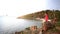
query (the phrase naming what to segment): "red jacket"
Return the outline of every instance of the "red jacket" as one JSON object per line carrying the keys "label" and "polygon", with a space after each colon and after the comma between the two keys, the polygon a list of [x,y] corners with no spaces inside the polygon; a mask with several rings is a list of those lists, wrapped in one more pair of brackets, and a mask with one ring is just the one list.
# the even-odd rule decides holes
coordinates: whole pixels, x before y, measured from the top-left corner
{"label": "red jacket", "polygon": [[46,13],[45,18],[46,23],[48,20],[48,15]]}

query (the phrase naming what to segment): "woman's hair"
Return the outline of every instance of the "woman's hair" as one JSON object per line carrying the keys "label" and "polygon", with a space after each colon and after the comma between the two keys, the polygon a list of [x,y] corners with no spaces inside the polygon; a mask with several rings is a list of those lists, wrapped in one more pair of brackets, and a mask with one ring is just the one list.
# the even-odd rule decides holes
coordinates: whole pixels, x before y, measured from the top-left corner
{"label": "woman's hair", "polygon": [[48,12],[45,12],[45,14],[48,14]]}

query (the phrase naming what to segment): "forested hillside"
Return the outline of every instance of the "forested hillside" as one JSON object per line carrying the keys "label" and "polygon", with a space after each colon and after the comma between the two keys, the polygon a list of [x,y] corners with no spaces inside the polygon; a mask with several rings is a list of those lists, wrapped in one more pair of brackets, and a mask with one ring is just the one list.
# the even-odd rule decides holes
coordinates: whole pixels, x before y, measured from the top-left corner
{"label": "forested hillside", "polygon": [[29,14],[19,17],[17,18],[29,19],[34,19],[38,17],[43,18],[44,18],[44,15],[47,11],[49,18],[49,19],[58,18],[56,19],[60,20],[60,10],[43,10],[41,11]]}

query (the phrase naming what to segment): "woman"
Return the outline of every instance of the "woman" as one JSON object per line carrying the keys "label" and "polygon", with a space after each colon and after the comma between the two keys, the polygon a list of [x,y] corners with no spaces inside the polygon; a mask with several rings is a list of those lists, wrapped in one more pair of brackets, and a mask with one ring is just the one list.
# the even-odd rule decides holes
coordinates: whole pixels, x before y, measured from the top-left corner
{"label": "woman", "polygon": [[49,21],[48,20],[48,15],[49,14],[45,13],[45,22]]}
{"label": "woman", "polygon": [[45,17],[44,18],[45,22],[43,24],[43,31],[46,31],[47,29],[47,25],[46,25],[48,21],[48,15],[49,14],[45,13]]}

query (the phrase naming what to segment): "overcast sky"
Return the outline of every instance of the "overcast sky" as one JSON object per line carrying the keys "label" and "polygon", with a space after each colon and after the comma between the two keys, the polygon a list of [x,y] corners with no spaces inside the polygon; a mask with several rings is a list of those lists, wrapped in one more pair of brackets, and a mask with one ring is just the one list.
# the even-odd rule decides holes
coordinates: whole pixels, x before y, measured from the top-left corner
{"label": "overcast sky", "polygon": [[56,9],[60,10],[60,0],[0,0],[0,16],[5,16],[7,14],[9,16],[19,16],[24,15],[30,13],[32,13],[38,11],[49,9]]}

